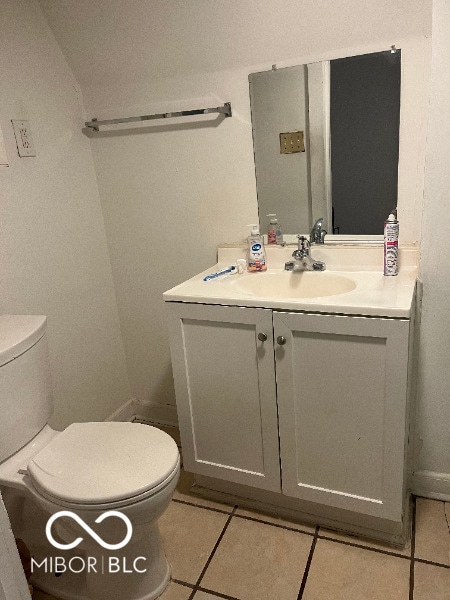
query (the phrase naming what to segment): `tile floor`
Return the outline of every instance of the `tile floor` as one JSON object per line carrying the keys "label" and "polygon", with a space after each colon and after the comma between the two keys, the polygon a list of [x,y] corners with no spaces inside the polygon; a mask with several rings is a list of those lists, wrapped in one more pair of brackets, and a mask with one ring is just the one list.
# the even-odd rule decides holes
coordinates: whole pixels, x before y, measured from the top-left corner
{"label": "tile floor", "polygon": [[[189,494],[192,477],[183,471],[179,484],[170,507],[160,520],[160,528],[167,555],[172,567],[172,581],[160,600],[304,600],[450,600],[450,504],[419,498],[414,499],[414,519],[411,541],[405,549],[397,550],[383,545],[336,533],[322,528],[303,525],[242,508],[199,499]],[[56,600],[36,589],[33,600]],[[178,440],[175,432],[167,429]]]}

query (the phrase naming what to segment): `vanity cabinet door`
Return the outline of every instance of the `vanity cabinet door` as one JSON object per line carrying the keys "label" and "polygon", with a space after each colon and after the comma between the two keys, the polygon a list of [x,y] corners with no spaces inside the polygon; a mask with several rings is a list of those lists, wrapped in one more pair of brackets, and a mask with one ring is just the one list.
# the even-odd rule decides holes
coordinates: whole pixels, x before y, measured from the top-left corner
{"label": "vanity cabinet door", "polygon": [[282,472],[282,490],[285,495],[321,504],[387,519],[402,520],[406,427],[407,377],[409,320],[328,315],[284,313],[274,314],[275,348]]}
{"label": "vanity cabinet door", "polygon": [[186,471],[273,491],[280,491],[279,451],[273,345],[272,311],[264,309],[199,305],[184,303],[166,303],[169,316],[171,351],[184,464]]}

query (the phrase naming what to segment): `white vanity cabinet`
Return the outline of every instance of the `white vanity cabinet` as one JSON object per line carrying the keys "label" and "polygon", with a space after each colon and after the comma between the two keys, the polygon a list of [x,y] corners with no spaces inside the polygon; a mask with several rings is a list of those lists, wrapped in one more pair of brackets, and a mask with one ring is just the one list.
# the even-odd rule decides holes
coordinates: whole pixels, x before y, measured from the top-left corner
{"label": "white vanity cabinet", "polygon": [[407,435],[407,380],[410,321],[406,319],[317,314],[242,307],[168,302],[172,359],[185,469],[194,473],[276,492],[288,497],[394,521],[401,521],[404,495],[404,470]]}

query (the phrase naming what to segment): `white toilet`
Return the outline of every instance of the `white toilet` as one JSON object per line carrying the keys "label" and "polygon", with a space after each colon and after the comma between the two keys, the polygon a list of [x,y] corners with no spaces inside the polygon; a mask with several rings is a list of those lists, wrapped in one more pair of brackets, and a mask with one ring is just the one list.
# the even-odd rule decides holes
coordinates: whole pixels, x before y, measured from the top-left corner
{"label": "white toilet", "polygon": [[[62,432],[52,430],[47,424],[52,411],[51,386],[46,335],[46,316],[2,316],[0,322],[0,488],[16,536],[24,539],[33,556],[33,582],[43,590],[64,600],[153,600],[163,592],[170,579],[170,568],[159,541],[157,520],[169,504],[179,476],[180,462],[178,448],[170,436],[156,428],[141,424],[109,422],[72,424]],[[118,510],[119,515],[106,513]],[[52,514],[55,520],[49,525]]]}

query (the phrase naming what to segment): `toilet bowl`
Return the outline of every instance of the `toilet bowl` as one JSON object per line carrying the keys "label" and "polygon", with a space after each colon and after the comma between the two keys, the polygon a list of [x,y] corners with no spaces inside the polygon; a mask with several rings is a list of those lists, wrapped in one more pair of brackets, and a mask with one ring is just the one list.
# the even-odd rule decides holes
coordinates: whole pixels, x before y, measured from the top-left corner
{"label": "toilet bowl", "polygon": [[152,600],[162,594],[170,579],[170,568],[160,543],[157,520],[170,503],[179,476],[180,462],[178,448],[170,436],[156,428],[141,424],[109,422],[72,424],[61,432],[52,430],[48,425],[50,391],[44,317],[16,316],[0,316],[0,409],[5,418],[0,422],[0,489],[16,536],[24,539],[33,556],[32,582],[38,587],[62,600],[104,600],[116,597],[125,600]]}

